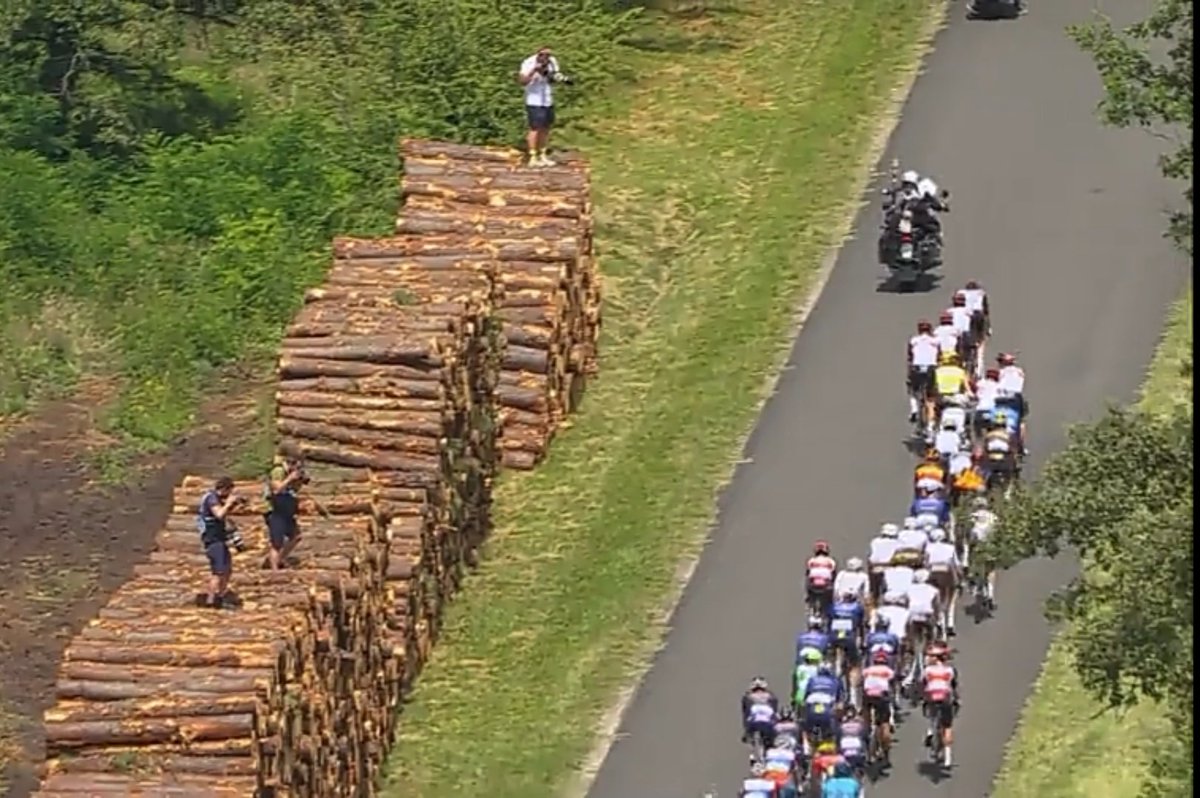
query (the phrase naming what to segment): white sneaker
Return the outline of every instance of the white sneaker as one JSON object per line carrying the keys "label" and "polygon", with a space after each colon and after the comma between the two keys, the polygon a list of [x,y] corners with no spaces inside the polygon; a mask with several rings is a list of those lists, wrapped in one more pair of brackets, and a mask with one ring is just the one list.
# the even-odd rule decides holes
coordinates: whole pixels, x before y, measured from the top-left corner
{"label": "white sneaker", "polygon": [[539,160],[539,166],[544,167],[552,167],[557,166],[557,162],[551,159],[547,155],[542,155]]}

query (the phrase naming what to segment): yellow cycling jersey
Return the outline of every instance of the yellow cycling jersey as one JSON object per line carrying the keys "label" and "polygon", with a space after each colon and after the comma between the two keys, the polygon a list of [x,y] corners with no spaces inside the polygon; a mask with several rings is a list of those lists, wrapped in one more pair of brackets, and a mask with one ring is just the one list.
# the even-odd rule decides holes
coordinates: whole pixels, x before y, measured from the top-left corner
{"label": "yellow cycling jersey", "polygon": [[935,381],[937,392],[944,396],[953,395],[961,392],[968,378],[966,373],[960,366],[939,366],[935,372]]}

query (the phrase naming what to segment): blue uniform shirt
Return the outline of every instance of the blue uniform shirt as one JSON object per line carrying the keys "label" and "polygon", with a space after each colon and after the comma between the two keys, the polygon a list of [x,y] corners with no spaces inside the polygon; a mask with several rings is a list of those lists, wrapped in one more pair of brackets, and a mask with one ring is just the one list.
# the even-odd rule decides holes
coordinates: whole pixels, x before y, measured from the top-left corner
{"label": "blue uniform shirt", "polygon": [[796,639],[796,661],[800,662],[802,651],[807,648],[811,648],[820,652],[824,656],[827,654],[830,644],[829,636],[824,632],[812,631],[807,631],[798,635]]}
{"label": "blue uniform shirt", "polygon": [[805,702],[811,696],[818,693],[824,693],[834,697],[835,702],[840,702],[842,698],[842,686],[840,681],[837,677],[830,674],[826,674],[818,673],[809,680],[805,690]]}
{"label": "blue uniform shirt", "polygon": [[909,515],[915,517],[923,515],[934,515],[938,517],[940,525],[945,526],[949,521],[950,510],[949,503],[943,498],[935,496],[927,496],[914,499],[910,507]]}
{"label": "blue uniform shirt", "polygon": [[886,650],[890,656],[895,657],[899,651],[900,647],[900,642],[897,635],[889,631],[874,631],[869,634],[866,639],[866,647],[868,652],[872,653],[880,649]]}
{"label": "blue uniform shirt", "polygon": [[822,786],[821,798],[859,798],[861,790],[857,780],[851,777],[834,777],[825,779]]}
{"label": "blue uniform shirt", "polygon": [[[865,610],[859,602],[835,602],[831,608],[831,626],[833,630],[835,639],[856,638],[858,632],[861,628],[865,615]],[[850,621],[851,625],[849,629],[844,629],[846,620]]]}

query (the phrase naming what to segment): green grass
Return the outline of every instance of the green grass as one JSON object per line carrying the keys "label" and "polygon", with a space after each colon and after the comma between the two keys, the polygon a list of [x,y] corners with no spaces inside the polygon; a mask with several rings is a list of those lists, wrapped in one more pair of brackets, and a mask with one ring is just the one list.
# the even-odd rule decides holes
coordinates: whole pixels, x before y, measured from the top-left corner
{"label": "green grass", "polygon": [[[999,775],[992,798],[1083,798],[1135,796],[1146,780],[1147,767],[1154,749],[1172,737],[1169,723],[1161,708],[1144,701],[1125,712],[1101,711],[1102,705],[1087,693],[1073,667],[1072,650],[1062,636],[1052,645],[1042,672],[1029,699]],[[1168,412],[1178,404],[1192,405],[1192,296],[1190,286],[1185,295],[1171,310],[1163,337],[1141,391],[1140,405],[1152,413]]]}
{"label": "green grass", "polygon": [[924,36],[943,8],[937,0],[744,0],[728,11],[712,10],[647,31],[637,85],[614,102],[583,147],[593,162],[598,244],[606,294],[602,370],[572,428],[555,441],[549,461],[533,474],[504,477],[497,496],[497,529],[481,573],[471,579],[447,616],[447,628],[405,714],[385,796],[523,798],[546,795],[568,783],[594,747],[600,721],[650,656],[662,633],[662,610],[678,589],[679,567],[699,551],[720,484],[727,478],[792,329],[798,298],[811,286],[828,249],[845,232],[867,153],[891,98],[919,58]]}

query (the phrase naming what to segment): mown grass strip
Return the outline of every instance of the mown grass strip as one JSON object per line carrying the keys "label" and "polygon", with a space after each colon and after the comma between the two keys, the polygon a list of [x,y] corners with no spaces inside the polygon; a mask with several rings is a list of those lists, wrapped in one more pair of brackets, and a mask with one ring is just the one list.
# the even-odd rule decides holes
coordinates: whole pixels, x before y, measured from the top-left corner
{"label": "mown grass strip", "polygon": [[660,637],[659,612],[675,587],[676,569],[700,547],[720,481],[726,478],[793,323],[796,300],[810,284],[852,205],[861,163],[886,101],[920,57],[922,32],[941,5],[933,0],[750,0],[650,30],[633,68],[640,80],[597,124],[596,137],[579,143],[593,159],[599,245],[606,292],[603,369],[572,429],[555,441],[550,460],[532,475],[506,477],[498,491],[496,532],[482,572],[471,579],[447,617],[447,628],[404,716],[387,796],[524,798],[549,795],[567,779],[593,746],[596,724]]}
{"label": "mown grass strip", "polygon": [[[1062,636],[1051,646],[1044,668],[1027,703],[997,779],[992,798],[1093,798],[1097,796],[1136,796],[1146,780],[1149,761],[1156,747],[1171,739],[1170,725],[1162,708],[1145,701],[1124,712],[1105,710],[1084,688],[1074,668],[1072,650]],[[1141,390],[1140,405],[1150,412],[1164,413],[1181,404],[1192,405],[1192,293],[1190,288],[1171,310],[1163,336]]]}

